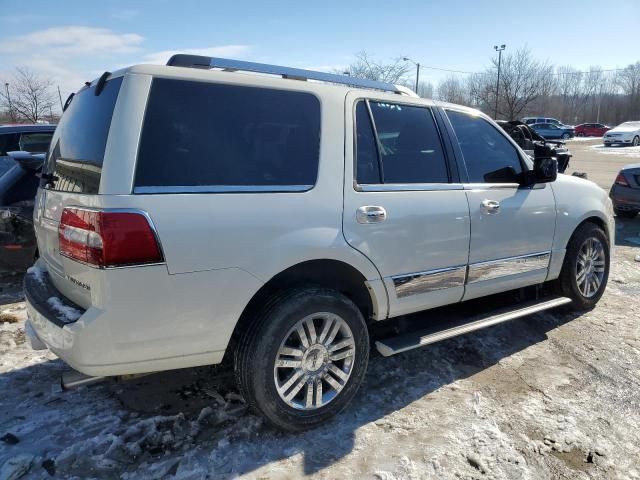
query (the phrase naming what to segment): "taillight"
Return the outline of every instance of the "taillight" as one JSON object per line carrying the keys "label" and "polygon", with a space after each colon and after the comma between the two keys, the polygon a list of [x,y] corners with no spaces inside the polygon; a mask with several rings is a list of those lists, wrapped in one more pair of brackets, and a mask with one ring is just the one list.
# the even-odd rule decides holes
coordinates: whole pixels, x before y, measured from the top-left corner
{"label": "taillight", "polygon": [[164,260],[155,234],[146,216],[141,213],[131,212],[90,210],[79,208],[64,208],[58,230],[60,255],[98,267],[109,267],[158,263]]}
{"label": "taillight", "polygon": [[630,186],[628,182],[622,173],[621,171],[617,176],[614,183],[620,185],[629,187]]}

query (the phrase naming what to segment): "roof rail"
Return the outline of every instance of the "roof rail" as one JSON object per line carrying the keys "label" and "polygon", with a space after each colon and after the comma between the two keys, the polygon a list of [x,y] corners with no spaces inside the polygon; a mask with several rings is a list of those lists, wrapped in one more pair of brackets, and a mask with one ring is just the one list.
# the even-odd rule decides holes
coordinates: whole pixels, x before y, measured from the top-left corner
{"label": "roof rail", "polygon": [[303,80],[313,80],[350,86],[355,87],[379,90],[397,93],[402,93],[398,87],[390,83],[358,78],[349,76],[281,66],[236,60],[184,54],[176,54],[171,57],[167,63],[168,66],[209,69],[210,68],[219,68],[231,71],[245,71],[278,75],[284,78]]}

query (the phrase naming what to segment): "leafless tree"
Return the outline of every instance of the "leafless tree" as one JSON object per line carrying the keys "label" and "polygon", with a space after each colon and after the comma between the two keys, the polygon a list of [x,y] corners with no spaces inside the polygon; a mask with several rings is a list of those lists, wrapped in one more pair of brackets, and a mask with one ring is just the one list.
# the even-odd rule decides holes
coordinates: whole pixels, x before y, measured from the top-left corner
{"label": "leafless tree", "polygon": [[459,79],[461,78],[451,75],[439,83],[437,89],[437,99],[447,102],[461,104],[469,104],[469,90],[463,79]]}
{"label": "leafless tree", "polygon": [[347,70],[351,76],[396,84],[404,84],[406,80],[406,76],[409,70],[409,65],[400,58],[394,59],[387,63],[382,63],[374,60],[367,52],[363,51],[356,54],[356,60],[348,66]]}
{"label": "leafless tree", "polygon": [[34,72],[26,68],[18,67],[12,78],[8,82],[8,94],[5,88],[0,91],[0,97],[4,106],[12,113],[11,117],[36,123],[35,122],[51,115],[52,108],[55,104],[53,90],[53,84],[51,80],[41,77]]}

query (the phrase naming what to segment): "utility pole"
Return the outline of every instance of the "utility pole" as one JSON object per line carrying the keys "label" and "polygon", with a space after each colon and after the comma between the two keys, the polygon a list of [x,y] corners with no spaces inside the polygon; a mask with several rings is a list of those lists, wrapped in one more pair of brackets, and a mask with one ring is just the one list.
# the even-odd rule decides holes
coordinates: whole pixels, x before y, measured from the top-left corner
{"label": "utility pole", "polygon": [[415,89],[415,93],[419,95],[418,90],[419,86],[420,62],[416,62],[411,59],[407,57],[403,57],[403,61],[408,61],[416,65],[416,74]]}
{"label": "utility pole", "polygon": [[59,99],[61,108],[61,112],[62,111],[64,107],[63,104],[61,93],[59,85],[58,84],[57,88],[59,95]]}
{"label": "utility pole", "polygon": [[601,107],[602,95],[603,83],[601,83],[600,86],[599,97],[597,113],[597,121],[595,122],[599,123],[600,113]]}
{"label": "utility pole", "polygon": [[13,111],[9,90],[9,83],[7,82],[6,81],[5,86],[6,92],[9,110],[9,113],[12,123],[16,123],[16,119]]}
{"label": "utility pole", "polygon": [[503,44],[499,46],[494,46],[494,50],[498,51],[499,56],[498,69],[497,75],[496,94],[495,106],[494,115],[494,120],[497,120],[498,107],[499,93],[500,71],[501,67],[501,55],[502,51],[506,48],[506,44]]}

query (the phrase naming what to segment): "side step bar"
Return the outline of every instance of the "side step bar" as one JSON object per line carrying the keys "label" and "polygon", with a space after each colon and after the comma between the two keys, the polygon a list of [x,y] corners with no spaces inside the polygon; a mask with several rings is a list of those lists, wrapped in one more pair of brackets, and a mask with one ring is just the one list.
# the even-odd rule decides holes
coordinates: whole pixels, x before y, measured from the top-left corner
{"label": "side step bar", "polygon": [[458,321],[449,322],[444,325],[435,325],[429,329],[422,330],[380,340],[375,343],[377,349],[384,357],[389,356],[417,348],[460,335],[542,311],[570,303],[571,299],[567,297],[549,297],[545,299],[532,301],[521,305],[517,308],[512,307],[500,309],[492,312],[489,316],[485,316],[468,319],[462,322]]}

